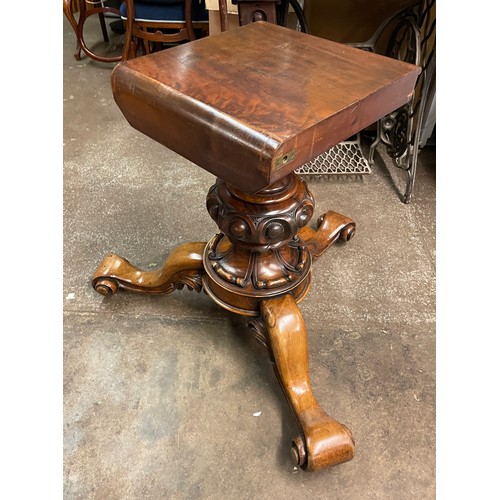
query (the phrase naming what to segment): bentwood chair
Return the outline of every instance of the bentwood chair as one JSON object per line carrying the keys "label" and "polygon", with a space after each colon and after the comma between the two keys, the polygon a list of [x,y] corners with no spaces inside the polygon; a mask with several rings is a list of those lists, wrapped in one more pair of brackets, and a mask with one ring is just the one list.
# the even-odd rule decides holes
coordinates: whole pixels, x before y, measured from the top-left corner
{"label": "bentwood chair", "polygon": [[148,54],[175,44],[190,41],[208,35],[209,23],[204,0],[126,0],[121,4],[120,11],[125,27],[126,33],[123,55],[124,60],[135,58],[139,53]]}
{"label": "bentwood chair", "polygon": [[[63,11],[75,32],[77,40],[74,56],[76,60],[81,60],[82,51],[90,58],[97,61],[115,63],[121,61],[122,58],[121,51],[117,51],[120,40],[115,37],[110,38],[106,24],[106,18],[110,17],[114,19],[119,19],[120,13],[116,5],[109,0],[63,0]],[[99,20],[100,28],[102,35],[102,41],[100,41],[93,36],[94,31],[93,26],[97,18]],[[75,10],[79,12],[78,19],[74,15]]]}

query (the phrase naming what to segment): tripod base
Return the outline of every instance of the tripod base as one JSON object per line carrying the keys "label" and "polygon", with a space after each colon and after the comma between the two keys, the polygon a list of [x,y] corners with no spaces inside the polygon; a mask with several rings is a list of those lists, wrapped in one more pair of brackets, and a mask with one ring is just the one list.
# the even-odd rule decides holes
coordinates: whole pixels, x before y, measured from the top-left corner
{"label": "tripod base", "polygon": [[[297,303],[305,297],[310,287],[312,258],[320,255],[339,238],[347,242],[354,235],[355,224],[351,219],[331,211],[320,217],[318,230],[305,226],[311,217],[314,201],[303,181],[295,177],[254,196],[244,195],[245,201],[238,197],[239,193],[234,192],[224,202],[221,195],[226,187],[220,183],[210,190],[207,200],[210,214],[230,236],[220,233],[207,243],[196,242],[180,245],[169,255],[161,269],[154,271],[141,271],[121,256],[107,255],[95,272],[92,283],[95,290],[104,295],[116,293],[119,289],[146,294],[170,293],[185,286],[198,292],[204,290],[211,299],[221,306],[235,313],[252,317],[250,322],[257,340],[268,347],[275,372],[300,428],[299,436],[292,442],[292,455],[295,464],[306,470],[317,470],[353,459],[355,446],[350,430],[327,415],[314,398],[309,380],[308,365],[307,332]],[[230,204],[239,205],[239,211],[227,209]],[[265,209],[267,216],[258,213],[259,207]],[[247,217],[248,212],[255,215],[252,220]],[[274,196],[276,201],[269,201]]]}

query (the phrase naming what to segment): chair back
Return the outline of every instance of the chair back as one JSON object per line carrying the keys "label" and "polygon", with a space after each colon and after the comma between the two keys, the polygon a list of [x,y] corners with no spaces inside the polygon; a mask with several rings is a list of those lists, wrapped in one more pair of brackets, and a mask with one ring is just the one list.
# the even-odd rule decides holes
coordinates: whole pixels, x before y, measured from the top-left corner
{"label": "chair back", "polygon": [[208,12],[205,7],[205,0],[124,0],[120,8],[120,12],[126,28],[125,42],[123,59],[127,60],[136,57],[141,50],[145,55],[168,46],[194,40],[199,37],[208,35]]}

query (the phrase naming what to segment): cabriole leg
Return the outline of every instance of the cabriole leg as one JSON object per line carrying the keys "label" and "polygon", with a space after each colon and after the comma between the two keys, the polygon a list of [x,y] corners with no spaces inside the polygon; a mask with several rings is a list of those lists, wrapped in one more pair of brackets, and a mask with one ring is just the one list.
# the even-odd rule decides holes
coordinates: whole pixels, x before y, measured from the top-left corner
{"label": "cabriole leg", "polygon": [[340,238],[344,241],[348,241],[355,235],[355,223],[350,218],[333,211],[329,211],[319,217],[317,222],[319,230],[315,230],[308,226],[301,228],[298,235],[305,243],[311,252],[313,257],[318,257],[324,253],[332,244]]}
{"label": "cabriole leg", "polygon": [[347,427],[333,419],[321,408],[313,396],[308,373],[308,353],[306,328],[302,316],[294,298],[288,294],[278,298],[262,300],[260,304],[263,319],[267,329],[268,344],[278,379],[299,424],[301,435],[293,440],[292,452],[297,464],[306,470],[316,470],[346,462],[354,457],[355,446],[351,432]]}
{"label": "cabriole leg", "polygon": [[180,245],[169,255],[161,269],[153,271],[143,271],[134,266],[124,258],[113,254],[105,257],[94,274],[92,282],[94,289],[102,295],[107,295],[115,293],[120,289],[141,293],[152,294],[170,293],[177,289],[181,289],[184,285],[198,292],[202,289],[201,279],[204,271],[203,266],[203,253],[206,242],[193,242]]}
{"label": "cabriole leg", "polygon": [[349,461],[354,457],[354,441],[350,430],[329,416],[319,405],[313,395],[309,378],[309,370],[306,329],[302,315],[292,295],[285,295],[279,298],[262,300],[261,305],[262,316],[267,329],[268,343],[274,363],[276,373],[301,430],[301,435],[293,440],[292,451],[296,464],[306,470],[316,470]]}

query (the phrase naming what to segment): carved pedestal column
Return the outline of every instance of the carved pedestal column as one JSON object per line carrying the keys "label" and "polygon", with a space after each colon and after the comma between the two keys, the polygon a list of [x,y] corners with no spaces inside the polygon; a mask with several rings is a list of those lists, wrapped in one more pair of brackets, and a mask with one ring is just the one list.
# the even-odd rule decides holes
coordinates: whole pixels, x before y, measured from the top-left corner
{"label": "carved pedestal column", "polygon": [[314,200],[304,181],[295,174],[290,174],[269,187],[254,195],[247,194],[219,179],[209,192],[207,199],[207,210],[222,231],[207,244],[203,260],[206,274],[203,278],[203,286],[209,296],[216,302],[227,309],[240,314],[255,316],[260,314],[259,301],[264,298],[270,298],[289,293],[298,301],[306,294],[310,283],[311,254],[306,245],[298,236],[298,231],[308,223],[314,212]]}

